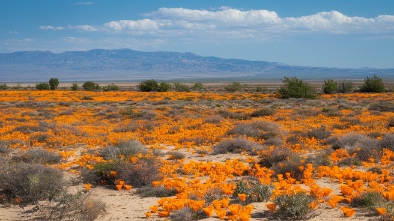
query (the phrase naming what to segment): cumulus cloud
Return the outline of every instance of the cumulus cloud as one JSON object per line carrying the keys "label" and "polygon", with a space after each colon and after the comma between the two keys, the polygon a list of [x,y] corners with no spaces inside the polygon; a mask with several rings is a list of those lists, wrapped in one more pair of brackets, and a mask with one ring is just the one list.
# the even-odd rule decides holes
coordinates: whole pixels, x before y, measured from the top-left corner
{"label": "cumulus cloud", "polygon": [[[394,15],[381,15],[374,18],[369,18],[353,16],[348,16],[337,11],[319,12],[315,14],[296,17],[282,17],[274,11],[264,10],[242,10],[226,7],[222,7],[218,9],[208,10],[199,10],[183,8],[161,8],[151,13],[143,14],[144,19],[134,20],[119,20],[109,21],[103,25],[95,26],[88,25],[66,26],[67,29],[71,29],[88,32],[95,31],[105,31],[111,33],[124,34],[143,35],[153,37],[188,37],[189,39],[200,37],[223,39],[233,39],[238,38],[245,39],[266,40],[284,38],[288,36],[322,34],[338,35],[357,34],[364,36],[372,36],[378,34],[382,34],[390,36],[394,36]],[[61,30],[65,29],[64,27],[44,26],[40,26],[40,29],[47,30]]]}
{"label": "cumulus cloud", "polygon": [[146,30],[155,30],[159,28],[159,26],[158,22],[153,20],[148,19],[144,19],[142,20],[126,20],[112,21],[104,24],[105,27],[116,31],[129,30],[143,31]]}

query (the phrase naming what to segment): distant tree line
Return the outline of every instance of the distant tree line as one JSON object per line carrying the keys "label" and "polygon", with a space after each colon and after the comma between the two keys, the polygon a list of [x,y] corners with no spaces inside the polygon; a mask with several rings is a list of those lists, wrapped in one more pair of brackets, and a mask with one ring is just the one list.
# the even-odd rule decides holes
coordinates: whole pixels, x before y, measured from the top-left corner
{"label": "distant tree line", "polygon": [[[385,87],[383,80],[374,74],[373,77],[366,77],[360,88],[355,89],[353,83],[349,81],[335,81],[332,79],[325,80],[322,88],[323,93],[327,94],[340,93],[350,93],[355,91],[362,92],[366,92],[379,93],[393,90]],[[315,88],[308,83],[295,77],[285,77],[281,80],[284,83],[276,93],[278,97],[286,99],[289,98],[306,98],[311,99],[317,97],[318,95]],[[138,85],[138,89],[143,92],[166,92],[172,90],[180,92],[201,91],[205,88],[202,83],[195,83],[194,85],[190,86],[186,84],[178,83],[174,83],[172,84],[164,82],[158,82],[153,79],[143,81]],[[106,86],[102,86],[92,81],[85,81],[82,85],[83,90],[90,91],[119,91],[119,86],[112,83]],[[52,78],[46,83],[37,83],[34,87],[38,90],[54,90],[58,89],[59,81],[57,78]],[[238,82],[232,82],[223,88],[228,92],[235,92],[242,91],[245,85],[242,85]],[[81,90],[77,83],[73,83],[70,90]],[[7,90],[11,88],[4,83],[0,85],[0,90]],[[263,92],[267,89],[258,85],[255,90],[257,92]],[[22,87],[18,84],[17,86],[13,86],[12,89],[19,89]]]}

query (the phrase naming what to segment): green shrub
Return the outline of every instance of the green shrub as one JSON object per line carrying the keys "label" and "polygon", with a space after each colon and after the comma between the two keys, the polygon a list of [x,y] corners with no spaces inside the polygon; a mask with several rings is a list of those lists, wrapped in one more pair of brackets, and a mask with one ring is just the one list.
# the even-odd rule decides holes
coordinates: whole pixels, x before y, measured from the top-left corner
{"label": "green shrub", "polygon": [[367,77],[364,81],[364,82],[360,89],[361,92],[369,92],[380,93],[385,91],[385,86],[381,78],[375,75],[371,78]]}
{"label": "green shrub", "polygon": [[119,86],[116,85],[112,83],[112,84],[102,87],[102,90],[105,91],[117,91],[119,90]]}
{"label": "green shrub", "polygon": [[142,81],[139,85],[139,89],[143,92],[157,91],[159,87],[158,82],[152,79],[151,80],[147,80],[143,82]]}
{"label": "green shrub", "polygon": [[50,88],[49,84],[47,83],[37,83],[35,87],[36,87],[37,90],[49,90]]}
{"label": "green shrub", "polygon": [[50,199],[57,195],[61,192],[63,185],[62,178],[63,176],[61,171],[56,169],[50,168],[40,164],[29,164],[21,162],[16,164],[8,161],[0,162],[0,195],[4,196],[6,200],[10,201],[18,198],[23,205],[36,202],[40,200],[45,200]]}
{"label": "green shrub", "polygon": [[157,91],[160,92],[166,92],[170,90],[171,89],[171,85],[167,83],[163,82],[160,82],[159,87]]}
{"label": "green shrub", "polygon": [[324,83],[323,90],[325,94],[332,94],[338,92],[338,84],[331,79],[326,80],[328,81],[324,81]]}
{"label": "green shrub", "polygon": [[186,84],[174,83],[175,91],[182,92],[189,92],[190,90],[189,86],[185,85]]}
{"label": "green shrub", "polygon": [[7,84],[3,83],[4,84],[0,84],[0,90],[7,90],[8,88]]}
{"label": "green shrub", "polygon": [[290,98],[315,98],[317,95],[314,88],[313,88],[307,83],[295,77],[292,78],[284,77],[283,82],[285,85],[280,88],[278,92],[281,98],[287,99]]}
{"label": "green shrub", "polygon": [[274,188],[272,185],[267,185],[263,184],[257,179],[253,177],[248,177],[248,179],[240,180],[240,181],[236,183],[236,188],[234,189],[233,196],[238,202],[239,199],[238,194],[245,194],[247,195],[246,200],[241,203],[245,204],[249,204],[255,202],[262,202],[267,201],[270,199],[272,192]]}
{"label": "green shrub", "polygon": [[59,84],[59,80],[56,78],[51,78],[49,81],[49,85],[51,90],[53,90],[57,89],[57,88]]}
{"label": "green shrub", "polygon": [[288,220],[303,219],[307,218],[309,214],[313,211],[310,207],[309,204],[316,200],[311,196],[303,192],[293,194],[289,195],[284,195],[278,196],[274,199],[274,203],[277,204],[277,209],[274,213],[274,216],[282,220]]}
{"label": "green shrub", "polygon": [[352,82],[347,81],[343,81],[339,83],[338,84],[338,92],[341,93],[349,93],[353,92],[353,87],[354,87]]}
{"label": "green shrub", "polygon": [[77,83],[73,83],[71,87],[71,90],[76,91],[79,89],[78,84]]}
{"label": "green shrub", "polygon": [[200,91],[204,89],[204,87],[202,83],[196,83],[190,88],[195,91]]}
{"label": "green shrub", "polygon": [[240,83],[238,82],[233,82],[230,84],[225,86],[225,90],[229,92],[235,92],[241,90],[242,87]]}
{"label": "green shrub", "polygon": [[138,86],[140,90],[140,91],[145,92],[157,91],[160,92],[165,92],[170,90],[171,86],[170,84],[163,82],[159,83],[161,84],[159,85],[156,80],[150,79],[152,80],[147,80],[140,83]]}
{"label": "green shrub", "polygon": [[89,81],[85,82],[82,86],[85,90],[89,91],[93,91],[101,89],[99,88],[101,87],[97,84],[91,81]]}

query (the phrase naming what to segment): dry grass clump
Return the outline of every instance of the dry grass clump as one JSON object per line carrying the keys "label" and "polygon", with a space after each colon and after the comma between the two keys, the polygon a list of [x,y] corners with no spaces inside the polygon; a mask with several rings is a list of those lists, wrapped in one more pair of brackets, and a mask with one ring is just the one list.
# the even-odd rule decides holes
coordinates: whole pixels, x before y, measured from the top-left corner
{"label": "dry grass clump", "polygon": [[26,163],[50,164],[54,164],[59,163],[62,159],[61,155],[55,152],[46,150],[41,148],[31,148],[33,149],[29,149],[26,151],[20,156],[14,156],[13,159],[15,161],[22,161]]}
{"label": "dry grass clump", "polygon": [[240,153],[245,151],[252,155],[255,154],[262,149],[261,145],[255,142],[246,139],[242,137],[238,137],[240,138],[233,138],[224,140],[212,147],[212,152],[210,153],[214,155],[218,154],[235,153]]}
{"label": "dry grass clump", "polygon": [[274,114],[275,112],[275,110],[271,108],[264,108],[256,110],[251,113],[251,117],[255,117],[270,116]]}
{"label": "dry grass clump", "polygon": [[294,152],[288,148],[284,147],[282,148],[276,148],[269,152],[260,156],[259,164],[264,167],[270,168],[277,174],[284,174],[289,172],[294,179],[300,180],[303,176],[303,172],[298,168],[302,165],[300,155]]}
{"label": "dry grass clump", "polygon": [[9,202],[13,201],[22,204],[27,204],[36,202],[42,200],[50,199],[59,194],[63,186],[62,179],[63,175],[61,171],[56,169],[50,168],[40,164],[29,164],[22,162],[16,164],[5,159],[1,159],[0,162],[0,194]]}
{"label": "dry grass clump", "polygon": [[394,134],[392,133],[388,134],[386,134],[381,138],[383,139],[379,140],[379,146],[382,148],[388,149],[392,151],[394,151]]}
{"label": "dry grass clump", "polygon": [[120,157],[122,155],[125,157],[127,157],[139,154],[139,153],[143,154],[147,154],[149,152],[148,150],[140,141],[136,140],[129,140],[127,141],[121,141],[115,145],[113,146],[108,146],[100,150],[99,155],[103,157],[103,158],[107,160],[116,159]]}
{"label": "dry grass clump", "polygon": [[281,127],[278,123],[266,121],[253,121],[249,123],[243,123],[239,124],[236,126],[231,130],[227,132],[230,135],[246,136],[251,137],[258,139],[263,139],[267,140],[268,139],[277,137],[281,135]]}
{"label": "dry grass clump", "polygon": [[105,203],[89,194],[85,194],[81,192],[74,194],[68,193],[64,191],[58,196],[52,199],[52,203],[48,205],[40,207],[38,219],[42,220],[53,221],[92,221],[97,219],[101,215],[105,214],[105,210],[106,206]]}
{"label": "dry grass clump", "polygon": [[217,113],[220,115],[224,118],[227,118],[241,120],[246,120],[250,119],[250,114],[241,111],[233,112],[232,112],[226,109],[222,110],[221,110]]}
{"label": "dry grass clump", "polygon": [[183,208],[175,211],[171,213],[169,218],[170,218],[171,221],[194,221],[199,220],[206,216],[200,211],[195,211],[189,207],[185,207]]}
{"label": "dry grass clump", "polygon": [[204,123],[209,123],[217,125],[221,123],[221,122],[226,119],[219,115],[213,115],[211,116],[210,116],[204,119],[203,122]]}

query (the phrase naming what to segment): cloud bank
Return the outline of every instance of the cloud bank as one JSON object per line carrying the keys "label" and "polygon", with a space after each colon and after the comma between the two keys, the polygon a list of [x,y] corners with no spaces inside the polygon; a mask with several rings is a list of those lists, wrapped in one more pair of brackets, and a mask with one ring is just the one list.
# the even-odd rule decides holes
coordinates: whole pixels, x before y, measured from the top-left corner
{"label": "cloud bank", "polygon": [[212,39],[255,39],[262,40],[282,38],[286,38],[286,36],[331,35],[352,35],[371,36],[383,34],[387,36],[394,36],[394,15],[380,15],[374,18],[356,17],[347,16],[337,11],[321,12],[315,14],[298,17],[280,17],[275,11],[261,10],[252,10],[244,11],[236,9],[222,7],[220,10],[199,10],[180,8],[161,8],[156,11],[142,15],[146,18],[135,20],[118,20],[110,21],[98,26],[84,25],[60,27],[48,26],[40,26],[39,28],[43,30],[58,30],[73,29],[86,32],[95,31],[118,34],[143,35],[148,35],[152,37],[208,37]]}

